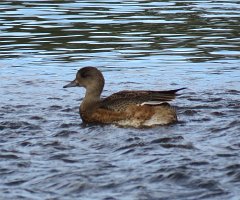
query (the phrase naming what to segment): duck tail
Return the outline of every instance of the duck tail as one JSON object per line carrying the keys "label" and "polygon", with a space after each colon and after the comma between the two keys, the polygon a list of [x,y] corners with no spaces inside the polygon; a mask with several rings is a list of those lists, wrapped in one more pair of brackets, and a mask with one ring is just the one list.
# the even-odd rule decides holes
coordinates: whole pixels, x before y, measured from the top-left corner
{"label": "duck tail", "polygon": [[175,94],[179,91],[180,91],[188,88],[184,87],[182,88],[171,90],[162,91],[163,93],[170,94]]}

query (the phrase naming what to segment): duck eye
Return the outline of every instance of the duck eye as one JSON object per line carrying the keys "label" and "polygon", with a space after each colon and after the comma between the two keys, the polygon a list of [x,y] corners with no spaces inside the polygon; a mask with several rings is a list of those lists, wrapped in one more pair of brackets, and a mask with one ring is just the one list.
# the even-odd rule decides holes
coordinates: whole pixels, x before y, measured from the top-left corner
{"label": "duck eye", "polygon": [[78,75],[79,74],[81,78],[85,78],[90,77],[93,75],[94,69],[93,67],[85,67],[81,69],[78,71]]}
{"label": "duck eye", "polygon": [[85,78],[90,76],[89,72],[88,71],[84,71],[81,73],[81,77]]}
{"label": "duck eye", "polygon": [[89,71],[85,70],[79,70],[77,76],[82,77],[80,78],[85,78],[89,76],[90,76]]}

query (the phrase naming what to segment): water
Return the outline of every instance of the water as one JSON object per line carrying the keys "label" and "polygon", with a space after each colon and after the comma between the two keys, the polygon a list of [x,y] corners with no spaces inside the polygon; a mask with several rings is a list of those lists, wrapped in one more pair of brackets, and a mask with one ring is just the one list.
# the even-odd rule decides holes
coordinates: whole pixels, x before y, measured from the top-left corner
{"label": "water", "polygon": [[[100,199],[104,200],[125,199],[147,200],[174,199],[190,200],[201,199],[225,199],[238,200],[240,196],[240,141],[239,111],[240,49],[240,2],[236,0],[197,0],[149,1],[145,0],[99,1],[58,1],[38,0],[24,1],[20,0],[11,2],[2,0],[0,4],[0,74],[1,78],[0,93],[1,98],[0,111],[0,199]],[[103,71],[106,81],[103,97],[123,89],[173,89],[184,87],[188,88],[171,104],[177,107],[180,123],[173,125],[141,130],[111,126],[83,126],[78,114],[78,107],[85,90],[76,88],[66,90],[61,87],[74,78],[77,69],[85,66],[95,66]]]}

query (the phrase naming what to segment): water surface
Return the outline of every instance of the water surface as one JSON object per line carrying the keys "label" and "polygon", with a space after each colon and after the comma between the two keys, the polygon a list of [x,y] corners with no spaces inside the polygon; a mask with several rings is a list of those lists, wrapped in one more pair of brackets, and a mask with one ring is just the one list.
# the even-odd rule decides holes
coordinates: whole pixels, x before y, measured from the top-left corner
{"label": "water surface", "polygon": [[[207,199],[240,199],[240,141],[239,111],[240,49],[240,4],[238,0],[158,1],[137,0],[133,1],[122,0],[100,1],[58,1],[38,0],[24,1],[20,0],[11,2],[2,0],[0,4],[0,94],[1,98],[0,111],[0,177],[0,199],[7,199],[134,199],[139,200],[180,199],[184,200]],[[141,130],[111,126],[83,126],[78,114],[78,107],[85,91],[78,88],[65,89],[61,87],[74,78],[77,69],[85,66],[95,66],[102,70],[106,80],[103,97],[123,89],[144,89],[161,90],[188,87],[172,104],[177,107],[180,123],[172,125]]]}

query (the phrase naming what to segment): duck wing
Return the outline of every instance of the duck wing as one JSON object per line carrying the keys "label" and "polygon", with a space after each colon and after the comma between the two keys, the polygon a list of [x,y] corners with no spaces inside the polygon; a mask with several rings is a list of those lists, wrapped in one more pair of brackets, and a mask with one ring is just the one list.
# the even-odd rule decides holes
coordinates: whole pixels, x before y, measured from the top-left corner
{"label": "duck wing", "polygon": [[181,90],[186,89],[184,88],[179,88],[181,89],[162,91],[144,91],[146,90],[138,91],[129,91],[127,90],[118,92],[113,94],[106,98],[102,99],[101,107],[104,108],[117,111],[121,111],[125,109],[128,106],[134,104],[145,104],[156,105],[173,100],[176,96],[176,93]]}

